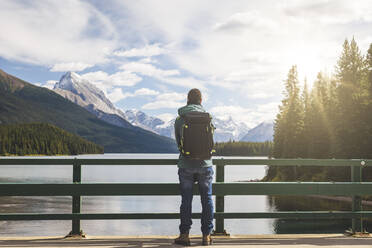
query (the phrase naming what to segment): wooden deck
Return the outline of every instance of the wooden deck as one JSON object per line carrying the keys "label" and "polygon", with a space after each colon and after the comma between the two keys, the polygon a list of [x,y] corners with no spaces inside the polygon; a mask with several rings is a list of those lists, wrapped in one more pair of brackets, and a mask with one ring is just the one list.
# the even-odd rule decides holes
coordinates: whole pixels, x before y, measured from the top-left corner
{"label": "wooden deck", "polygon": [[[363,248],[372,247],[372,237],[348,237],[341,234],[329,234],[321,235],[315,234],[307,235],[301,234],[299,235],[243,235],[231,236],[230,238],[218,237],[214,238],[214,242],[213,246],[218,247],[257,247],[261,248],[278,247],[306,248],[317,247],[325,248],[330,247],[334,248],[336,247],[341,248],[354,247]],[[110,247],[112,248],[127,247],[183,247],[173,244],[174,236],[145,236],[141,237],[137,236],[88,236],[84,239],[56,237],[0,237],[0,247],[72,247],[101,248]],[[201,236],[192,236],[192,247],[201,247]]]}

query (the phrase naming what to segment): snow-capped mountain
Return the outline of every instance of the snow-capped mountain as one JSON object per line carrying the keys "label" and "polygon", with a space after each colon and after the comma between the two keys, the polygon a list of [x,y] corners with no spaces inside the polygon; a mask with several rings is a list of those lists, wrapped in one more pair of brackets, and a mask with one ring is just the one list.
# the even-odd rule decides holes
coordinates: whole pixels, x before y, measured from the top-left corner
{"label": "snow-capped mountain", "polygon": [[104,92],[99,89],[76,73],[72,72],[68,72],[61,77],[60,81],[55,84],[53,90],[57,93],[69,100],[83,107],[89,111],[94,114],[100,119],[114,125],[122,127],[131,128],[132,126],[126,119],[125,114],[114,106],[109,99],[105,96]]}
{"label": "snow-capped mountain", "polygon": [[248,131],[248,133],[240,140],[243,141],[256,142],[273,141],[273,137],[274,131],[273,129],[274,125],[272,121],[267,121],[261,123],[252,129]]}
{"label": "snow-capped mountain", "polygon": [[175,138],[174,133],[174,125],[175,119],[173,119],[167,122],[161,119],[156,117],[150,116],[143,112],[135,109],[130,109],[132,110],[126,110],[125,113],[127,119],[132,125],[140,127],[166,137]]}
{"label": "snow-capped mountain", "polygon": [[[175,138],[174,135],[174,125],[175,119],[165,122],[159,118],[150,116],[143,112],[138,110],[133,109],[125,111],[126,118],[131,124],[145,129],[167,137]],[[217,118],[213,118],[213,123],[216,128],[214,135],[214,140],[217,142],[222,142],[232,140],[240,140],[250,129],[243,123],[236,123],[231,117],[226,120],[221,119]]]}
{"label": "snow-capped mountain", "polygon": [[215,125],[216,129],[214,135],[214,140],[217,142],[223,142],[233,140],[240,140],[249,130],[248,126],[244,123],[240,122],[241,123],[238,123],[232,119],[231,115],[229,118],[225,120],[214,117],[213,120],[213,124]]}
{"label": "snow-capped mountain", "polygon": [[[72,72],[68,72],[61,77],[60,81],[56,83],[53,90],[57,93],[75,103],[85,108],[89,111],[94,114],[100,119],[114,125],[122,127],[131,128],[138,127],[166,137],[174,138],[174,125],[175,119],[166,122],[159,118],[148,115],[141,111],[133,109],[127,110],[124,112],[114,106],[110,100],[105,96],[104,92],[99,89],[76,73]],[[245,134],[249,135],[250,133],[249,128],[243,123],[239,123],[233,120],[231,117],[227,119],[221,119],[214,117],[213,122],[216,128],[214,138],[216,142],[223,142],[231,140],[241,140]]]}

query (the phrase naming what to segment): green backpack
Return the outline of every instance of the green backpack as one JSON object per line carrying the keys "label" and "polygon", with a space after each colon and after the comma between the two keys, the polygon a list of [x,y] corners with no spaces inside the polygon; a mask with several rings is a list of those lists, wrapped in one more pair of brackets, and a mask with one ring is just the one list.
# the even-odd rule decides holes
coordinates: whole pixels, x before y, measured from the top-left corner
{"label": "green backpack", "polygon": [[182,126],[181,131],[180,150],[184,157],[191,159],[202,160],[206,160],[211,158],[214,144],[213,139],[214,127],[211,121],[212,117],[209,113],[201,112],[189,112],[181,116],[183,117],[184,123]]}

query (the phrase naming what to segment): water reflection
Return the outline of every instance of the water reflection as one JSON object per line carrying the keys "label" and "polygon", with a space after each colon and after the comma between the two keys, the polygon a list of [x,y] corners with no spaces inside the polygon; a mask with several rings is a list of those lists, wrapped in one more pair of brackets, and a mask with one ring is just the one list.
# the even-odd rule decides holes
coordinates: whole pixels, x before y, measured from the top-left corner
{"label": "water reflection", "polygon": [[[346,197],[308,196],[268,196],[268,204],[277,211],[351,211],[351,198]],[[351,219],[316,219],[300,220],[294,219],[292,220],[276,219],[273,224],[275,233],[281,234],[288,233],[344,233],[346,230],[351,228]],[[372,227],[371,222],[364,221],[364,228],[369,229]],[[363,210],[368,210],[372,206],[363,206]]]}

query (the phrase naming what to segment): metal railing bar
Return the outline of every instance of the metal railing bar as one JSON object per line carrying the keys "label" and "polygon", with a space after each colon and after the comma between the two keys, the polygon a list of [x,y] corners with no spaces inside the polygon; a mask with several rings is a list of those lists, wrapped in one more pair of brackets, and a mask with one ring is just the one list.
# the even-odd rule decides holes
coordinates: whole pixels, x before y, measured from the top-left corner
{"label": "metal railing bar", "polygon": [[[179,159],[116,159],[108,158],[103,159],[71,158],[19,158],[10,158],[6,157],[4,158],[0,158],[0,165],[71,165],[76,161],[82,165],[152,165],[156,166],[161,165],[176,165],[178,160]],[[228,158],[214,158],[212,163],[218,166],[235,165],[257,165],[280,166],[362,166],[372,166],[372,160],[356,159],[279,159],[234,159],[226,157]],[[219,163],[223,159],[223,164]]]}
{"label": "metal railing bar", "polygon": [[[37,213],[29,213],[25,214],[0,214],[0,221],[11,220],[21,221],[24,220],[72,220],[76,219],[83,220],[94,220],[117,219],[179,219],[179,213],[72,213],[51,214]],[[357,211],[359,212],[341,211],[284,211],[280,212],[215,212],[215,218],[222,217],[225,219],[266,219],[278,218],[293,219],[339,219],[362,218],[372,218],[372,211]],[[193,213],[191,218],[201,218],[201,213]]]}
{"label": "metal railing bar", "polygon": [[[0,196],[135,196],[156,195],[160,196],[173,195],[179,195],[179,183],[95,183],[47,184],[42,184],[4,183],[0,185]],[[368,195],[372,194],[372,182],[252,182],[242,183],[213,183],[213,195],[284,195],[330,195],[341,196],[364,195]],[[196,186],[194,188],[194,194],[198,194],[198,190]]]}

